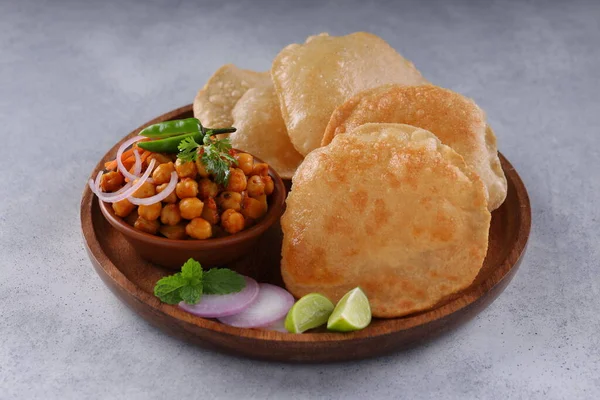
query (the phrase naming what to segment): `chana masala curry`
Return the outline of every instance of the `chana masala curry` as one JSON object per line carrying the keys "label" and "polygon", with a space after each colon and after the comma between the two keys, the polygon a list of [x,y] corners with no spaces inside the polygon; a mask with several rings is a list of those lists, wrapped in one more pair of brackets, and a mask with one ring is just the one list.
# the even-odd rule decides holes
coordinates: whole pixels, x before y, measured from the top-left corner
{"label": "chana masala curry", "polygon": [[[204,144],[199,144],[194,137],[194,133],[182,132],[182,121],[171,121],[155,125],[141,132],[128,154],[123,148],[131,143],[125,143],[119,150],[122,158],[105,164],[109,172],[99,175],[98,186],[95,190],[113,194],[112,199],[109,195],[102,200],[111,202],[114,213],[139,231],[172,239],[205,239],[234,234],[252,226],[264,216],[268,209],[267,197],[274,191],[274,183],[268,173],[269,167],[267,163],[256,162],[251,154],[232,149],[227,139],[216,139],[210,129],[205,132],[197,119],[185,120],[188,130],[196,130],[195,135]],[[124,190],[130,192],[129,196],[113,195]],[[130,178],[136,189],[128,188]],[[134,175],[135,171],[143,174],[141,179]],[[144,141],[151,136],[155,141]]]}

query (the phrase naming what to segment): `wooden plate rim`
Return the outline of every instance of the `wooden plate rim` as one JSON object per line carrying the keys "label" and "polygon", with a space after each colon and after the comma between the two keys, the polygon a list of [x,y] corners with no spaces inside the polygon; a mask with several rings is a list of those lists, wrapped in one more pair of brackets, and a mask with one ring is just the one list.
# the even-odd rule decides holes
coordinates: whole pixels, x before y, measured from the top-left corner
{"label": "wooden plate rim", "polygon": [[[471,305],[503,281],[513,267],[517,267],[526,247],[531,227],[531,211],[529,198],[525,186],[515,169],[503,155],[499,153],[500,160],[508,180],[513,181],[520,206],[519,215],[520,228],[514,245],[501,265],[485,280],[478,286],[483,287],[478,296],[466,294],[455,299],[440,307],[405,317],[390,319],[379,325],[376,333],[366,330],[349,333],[306,333],[301,335],[269,331],[231,327],[212,320],[194,316],[172,305],[162,303],[154,296],[142,290],[127,278],[113,263],[102,249],[93,229],[89,231],[89,235],[82,229],[85,245],[89,253],[110,279],[138,301],[151,307],[154,312],[161,313],[175,319],[219,334],[258,340],[297,343],[310,342],[332,342],[360,340],[382,336],[410,329],[417,326],[442,319]],[[121,143],[139,132],[143,128],[152,124],[177,118],[182,114],[191,112],[193,106],[189,104],[166,113],[148,122],[131,132],[111,148],[106,154],[113,154]],[[86,184],[81,201],[80,215],[81,227],[93,225],[92,214],[93,202],[99,202]],[[96,166],[90,177],[94,177],[103,167],[103,159]],[[512,265],[508,260],[513,260]]]}

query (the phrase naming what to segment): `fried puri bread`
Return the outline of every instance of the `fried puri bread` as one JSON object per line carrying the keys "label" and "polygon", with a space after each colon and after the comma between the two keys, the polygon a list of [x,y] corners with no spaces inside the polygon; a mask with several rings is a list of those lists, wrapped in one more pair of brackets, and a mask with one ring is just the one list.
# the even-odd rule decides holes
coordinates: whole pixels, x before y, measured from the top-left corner
{"label": "fried puri bread", "polygon": [[430,308],[445,297],[468,287],[477,275],[486,256],[491,215],[487,208],[485,187],[477,174],[465,164],[463,158],[429,131],[403,124],[380,124],[368,123],[344,135],[336,136],[331,143],[310,153],[294,175],[292,190],[287,200],[287,209],[281,220],[283,239],[281,271],[287,288],[298,298],[312,292],[321,293],[336,303],[350,289],[360,286],[368,296],[374,316],[388,318],[402,316]]}
{"label": "fried puri bread", "polygon": [[233,122],[232,111],[235,105],[245,92],[250,88],[271,85],[271,81],[269,72],[258,72],[241,69],[232,64],[227,64],[218,69],[211,77],[204,86],[197,94],[193,103],[193,108],[194,116],[200,120],[205,127],[212,128],[223,128],[232,126]]}
{"label": "fried puri bread", "polygon": [[334,111],[328,124],[321,145],[328,145],[335,136],[350,131],[363,124],[371,122],[384,123],[401,123],[416,126],[432,132],[445,144],[449,146],[461,155],[465,161],[481,178],[486,188],[488,196],[488,210],[493,211],[505,201],[507,190],[507,182],[499,160],[495,135],[487,123],[485,113],[470,99],[450,90],[431,85],[412,86],[392,85],[385,85],[381,87],[365,90],[348,100]]}
{"label": "fried puri bread", "polygon": [[282,118],[277,98],[273,86],[271,84],[261,87],[248,89],[232,110],[233,124],[238,130],[229,136],[233,147],[252,153],[272,166],[283,179],[291,179],[298,166],[302,162],[303,158],[295,149],[290,141],[285,124]]}
{"label": "fried puri bread", "polygon": [[412,63],[404,58],[382,39],[375,35],[363,32],[359,32],[345,36],[337,37],[324,34],[309,37],[304,44],[293,44],[286,47],[275,57],[272,65],[271,74],[289,136],[293,145],[300,154],[305,155],[320,146],[324,132],[333,110],[349,98],[360,91],[390,83],[410,85],[427,83]]}

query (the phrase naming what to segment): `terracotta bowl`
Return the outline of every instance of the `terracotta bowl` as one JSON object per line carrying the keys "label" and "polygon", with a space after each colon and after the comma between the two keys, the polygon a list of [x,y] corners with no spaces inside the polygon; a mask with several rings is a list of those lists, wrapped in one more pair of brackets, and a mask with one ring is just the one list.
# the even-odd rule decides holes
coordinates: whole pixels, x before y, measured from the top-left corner
{"label": "terracotta bowl", "polygon": [[[279,220],[284,210],[284,205],[286,197],[286,188],[281,178],[274,169],[269,168],[269,173],[274,183],[274,191],[268,198],[268,210],[264,217],[255,225],[238,233],[229,236],[199,240],[175,240],[149,234],[135,229],[114,213],[111,204],[103,202],[99,202],[102,214],[115,229],[120,232],[142,258],[153,263],[170,269],[179,270],[184,262],[191,258],[198,261],[205,267],[212,267],[225,265],[242,257],[255,247],[261,235]],[[254,157],[257,162],[264,162],[258,158]]]}

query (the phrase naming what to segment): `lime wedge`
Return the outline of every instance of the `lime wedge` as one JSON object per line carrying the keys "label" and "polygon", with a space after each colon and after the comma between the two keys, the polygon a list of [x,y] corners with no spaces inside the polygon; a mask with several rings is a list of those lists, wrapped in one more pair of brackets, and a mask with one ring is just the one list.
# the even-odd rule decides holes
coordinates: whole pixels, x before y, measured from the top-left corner
{"label": "lime wedge", "polygon": [[328,320],[327,327],[329,330],[343,332],[353,331],[362,329],[368,326],[371,321],[371,310],[368,298],[358,286],[345,294],[338,303],[332,313]]}
{"label": "lime wedge", "polygon": [[312,293],[304,296],[295,303],[289,311],[285,320],[285,328],[292,333],[301,333],[307,330],[315,328],[326,323],[334,308],[333,303],[328,299],[322,295],[317,293]]}

